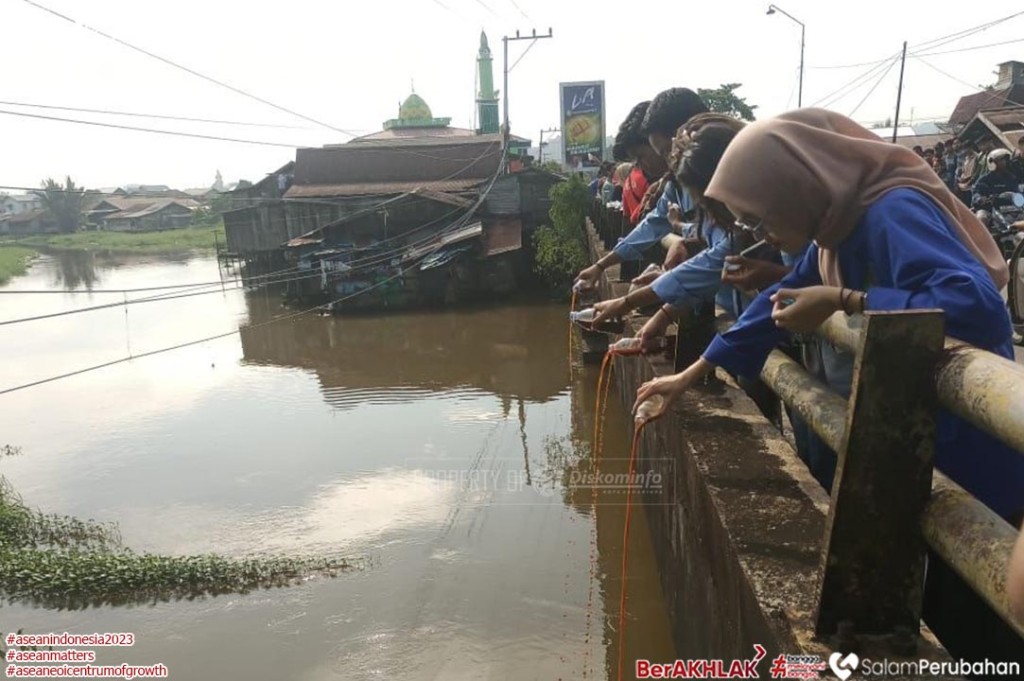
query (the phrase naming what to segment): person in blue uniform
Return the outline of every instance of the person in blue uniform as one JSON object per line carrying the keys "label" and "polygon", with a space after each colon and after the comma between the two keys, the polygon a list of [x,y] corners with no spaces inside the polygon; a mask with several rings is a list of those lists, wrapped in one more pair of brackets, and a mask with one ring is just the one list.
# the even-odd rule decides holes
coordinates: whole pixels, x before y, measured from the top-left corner
{"label": "person in blue uniform", "polygon": [[[669,403],[717,365],[738,375],[757,376],[773,347],[791,332],[811,332],[833,313],[938,308],[945,312],[946,334],[1012,360],[1011,326],[1000,291],[1008,279],[1008,271],[996,245],[976,216],[953,196],[926,164],[911,151],[884,142],[846,117],[819,109],[804,109],[747,126],[731,144],[705,194],[726,204],[739,222],[769,235],[784,250],[809,239],[813,241],[802,260],[780,283],[763,291],[731,330],[715,338],[699,360],[679,374],[650,381],[638,389],[637,404],[658,393]],[[939,410],[934,458],[938,467],[1004,519],[1018,522],[1024,502],[1024,456],[953,414]],[[1024,646],[942,560],[932,555],[925,598],[925,618],[954,655],[968,659],[1021,659]]]}
{"label": "person in blue uniform", "polygon": [[[656,205],[632,231],[618,243],[612,251],[604,256],[597,262],[582,270],[577,277],[576,284],[582,288],[592,288],[604,270],[611,266],[627,260],[642,260],[645,252],[673,233],[670,211],[685,214],[694,207],[688,193],[680,191],[676,183],[666,182]],[[651,147],[667,161],[670,155],[672,139],[677,129],[695,115],[707,112],[707,106],[695,92],[686,88],[673,88],[658,94],[651,102],[644,117],[640,130],[648,139]],[[680,240],[675,240],[671,248],[678,252],[670,252],[666,261],[681,260],[685,257],[685,248]]]}
{"label": "person in blue uniform", "polygon": [[[743,126],[743,122],[725,115],[708,113],[696,116],[680,128],[674,142],[672,156],[675,178],[682,188],[699,207],[700,236],[708,243],[706,248],[657,278],[652,284],[636,289],[626,296],[596,304],[595,322],[608,318],[621,316],[636,308],[661,303],[682,314],[716,303],[738,315],[741,305],[737,299],[738,294],[731,286],[723,285],[722,274],[726,257],[738,254],[742,247],[749,244],[749,235],[734,233],[732,216],[722,203],[704,199],[703,195],[727,146]],[[662,310],[653,317],[642,337],[646,342],[663,333],[668,323],[669,310]]]}

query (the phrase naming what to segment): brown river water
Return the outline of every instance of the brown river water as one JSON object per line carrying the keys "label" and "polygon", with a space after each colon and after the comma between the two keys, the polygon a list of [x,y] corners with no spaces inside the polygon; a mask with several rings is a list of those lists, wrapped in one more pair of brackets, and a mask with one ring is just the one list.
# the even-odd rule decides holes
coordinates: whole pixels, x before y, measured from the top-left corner
{"label": "brown river water", "polygon": [[[28,504],[44,511],[117,523],[125,545],[139,552],[344,556],[359,566],[334,578],[316,577],[294,587],[157,604],[58,612],[22,602],[0,604],[0,632],[133,632],[134,647],[97,649],[100,664],[166,664],[172,679],[309,680],[612,679],[616,678],[624,506],[621,499],[598,499],[575,476],[590,465],[597,367],[568,366],[567,305],[537,304],[352,318],[327,318],[310,314],[275,322],[288,313],[273,291],[244,291],[230,283],[207,294],[0,326],[0,389],[196,339],[239,330],[227,337],[0,395],[0,443],[21,446],[23,455],[0,460],[0,472]],[[1,291],[111,289],[219,281],[217,262],[211,258],[100,257],[45,256]],[[644,513],[634,512],[630,537],[625,656],[670,662],[675,656]],[[122,293],[38,294],[0,295],[0,320],[123,301]],[[614,393],[608,408],[602,472],[625,472],[632,426]]]}

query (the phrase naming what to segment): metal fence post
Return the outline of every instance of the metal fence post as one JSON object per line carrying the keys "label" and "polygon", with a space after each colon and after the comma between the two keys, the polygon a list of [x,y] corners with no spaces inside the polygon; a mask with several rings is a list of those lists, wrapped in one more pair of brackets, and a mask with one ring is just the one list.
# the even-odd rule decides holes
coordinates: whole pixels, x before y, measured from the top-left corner
{"label": "metal fence post", "polygon": [[902,629],[918,632],[921,614],[926,546],[920,530],[920,518],[931,493],[937,401],[933,378],[944,343],[944,324],[941,310],[867,314],[858,349],[844,444],[840,451],[823,549],[816,629],[819,636],[833,635],[841,628],[845,634],[890,634]]}

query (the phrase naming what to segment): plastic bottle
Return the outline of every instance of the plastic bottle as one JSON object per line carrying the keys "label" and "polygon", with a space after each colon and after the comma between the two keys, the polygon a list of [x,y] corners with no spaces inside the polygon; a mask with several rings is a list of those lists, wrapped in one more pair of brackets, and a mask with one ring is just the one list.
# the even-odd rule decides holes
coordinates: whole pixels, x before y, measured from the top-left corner
{"label": "plastic bottle", "polygon": [[594,319],[597,311],[593,308],[588,308],[577,312],[570,312],[570,320],[588,330],[606,333],[622,333],[625,328],[625,322],[621,319],[607,319],[595,324]]}
{"label": "plastic bottle", "polygon": [[658,417],[664,406],[665,399],[660,395],[653,395],[638,406],[634,421],[639,425],[641,425],[651,421]]}
{"label": "plastic bottle", "polygon": [[[642,353],[641,340],[638,336],[629,338],[623,338],[609,346],[609,352],[618,355],[638,355]],[[663,352],[668,349],[668,341],[667,337],[662,336],[653,338],[647,350],[647,354],[651,354]]]}
{"label": "plastic bottle", "polygon": [[640,338],[634,337],[623,338],[609,346],[609,352],[619,355],[631,355],[640,354],[641,350],[641,342]]}
{"label": "plastic bottle", "polygon": [[576,281],[573,286],[573,291],[577,293],[584,293],[592,291],[596,288],[594,284],[588,281],[580,279]]}

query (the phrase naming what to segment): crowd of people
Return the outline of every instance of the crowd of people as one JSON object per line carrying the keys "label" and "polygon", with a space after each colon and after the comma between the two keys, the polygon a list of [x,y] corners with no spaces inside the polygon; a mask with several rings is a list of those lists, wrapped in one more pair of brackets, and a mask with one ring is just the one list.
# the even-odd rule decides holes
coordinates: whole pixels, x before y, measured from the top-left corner
{"label": "crowd of people", "polygon": [[1024,133],[1018,139],[1014,151],[998,146],[990,139],[979,141],[961,141],[957,137],[945,142],[939,142],[932,148],[913,147],[913,151],[927,163],[943,181],[951,192],[976,211],[983,223],[988,224],[989,211],[1000,204],[999,196],[1007,192],[1020,192],[1024,183]]}
{"label": "crowd of people", "polygon": [[[679,373],[647,382],[638,390],[636,406],[658,394],[665,399],[665,409],[717,367],[725,370],[746,387],[755,385],[770,351],[780,347],[839,394],[849,397],[854,365],[852,354],[810,335],[831,314],[938,308],[945,312],[946,334],[1013,361],[1012,328],[1001,292],[1009,280],[1007,262],[974,208],[981,207],[973,195],[1002,188],[1002,175],[1024,171],[1024,135],[1015,152],[949,144],[926,152],[890,144],[843,115],[810,107],[749,124],[707,110],[705,103],[689,88],[672,88],[634,107],[618,131],[614,151],[619,167],[608,168],[594,195],[610,184],[609,200],[614,200],[617,177],[625,216],[634,227],[607,255],[578,273],[577,288],[591,289],[607,267],[628,260],[655,260],[661,267],[635,282],[627,296],[597,303],[595,323],[640,308],[661,305],[640,330],[641,345],[649,349],[675,318],[712,315],[717,304],[738,318],[731,330],[715,336],[697,361]],[[941,409],[937,416],[935,465],[1004,519],[1019,527],[1024,511],[1024,456],[958,416]],[[934,554],[930,559],[925,598],[925,618],[956,657],[1024,660],[1024,643]],[[837,455],[794,413],[789,414],[799,455],[824,489],[832,489]]]}

